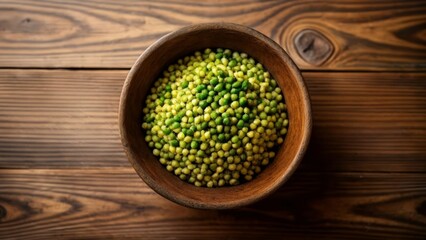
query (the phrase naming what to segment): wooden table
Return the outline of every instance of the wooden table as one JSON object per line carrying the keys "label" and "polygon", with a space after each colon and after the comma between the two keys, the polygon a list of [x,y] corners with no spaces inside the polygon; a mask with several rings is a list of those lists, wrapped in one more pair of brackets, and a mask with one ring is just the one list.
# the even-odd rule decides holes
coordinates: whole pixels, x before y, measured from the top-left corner
{"label": "wooden table", "polygon": [[[191,239],[195,238],[234,239],[426,239],[426,1],[350,1],[346,2],[225,0],[221,1],[99,1],[95,0],[71,1],[0,0],[0,239],[154,239]],[[314,121],[313,133],[308,153],[293,177],[277,192],[265,200],[245,208],[222,211],[193,210],[177,205],[159,196],[142,182],[128,163],[121,146],[117,123],[118,102],[122,85],[129,68],[143,50],[160,37],[171,31],[193,23],[220,21],[234,22],[250,26],[269,36],[284,47],[302,70],[311,95]]]}

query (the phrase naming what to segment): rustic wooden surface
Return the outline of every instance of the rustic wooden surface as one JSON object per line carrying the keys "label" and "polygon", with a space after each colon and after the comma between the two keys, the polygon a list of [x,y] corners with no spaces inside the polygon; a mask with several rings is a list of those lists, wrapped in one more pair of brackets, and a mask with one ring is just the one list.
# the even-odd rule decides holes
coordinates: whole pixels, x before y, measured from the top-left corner
{"label": "rustic wooden surface", "polygon": [[[0,0],[0,67],[58,67],[129,68],[142,51],[157,39],[167,33],[189,24],[204,22],[233,22],[251,26],[269,36],[284,47],[302,69],[335,70],[378,70],[405,71],[426,69],[426,46],[425,39],[426,5],[425,1],[331,1],[327,2],[307,0],[289,1],[276,0],[268,1],[242,0],[201,1],[197,0],[183,1],[170,0],[156,1],[149,0],[141,1],[124,0],[120,1],[77,0],[57,1],[18,0],[14,1]],[[333,45],[334,51],[330,58],[320,66],[312,65],[300,58],[293,43],[296,35],[304,29],[311,29],[321,32]],[[305,47],[308,53],[316,49]]]}
{"label": "rustic wooden surface", "polygon": [[[426,54],[426,3],[422,1],[332,1],[328,2],[306,1],[137,1],[0,1],[0,239],[106,239],[139,238],[284,239],[426,239]],[[137,176],[126,160],[120,144],[117,123],[117,107],[122,84],[129,68],[140,53],[151,43],[166,33],[188,24],[213,21],[230,21],[254,27],[279,43],[288,51],[302,70],[311,95],[314,125],[309,151],[295,175],[274,195],[252,206],[228,211],[207,211],[184,208],[166,200],[147,187]],[[329,57],[321,62],[327,51],[332,51]],[[303,39],[295,41],[299,33],[304,33]],[[316,32],[326,39],[321,41]]]}
{"label": "rustic wooden surface", "polygon": [[189,209],[175,204],[154,193],[128,168],[106,168],[93,170],[72,169],[64,170],[39,169],[27,170],[0,170],[0,205],[0,213],[3,217],[2,230],[2,237],[21,239],[74,239],[137,238],[150,239],[154,238],[209,239],[269,239],[273,238],[292,239],[360,239],[412,239],[425,237],[424,227],[426,223],[425,214],[426,209],[424,189],[425,173],[305,173],[299,172],[284,186],[277,192],[268,198],[252,206],[233,210],[222,211]]}

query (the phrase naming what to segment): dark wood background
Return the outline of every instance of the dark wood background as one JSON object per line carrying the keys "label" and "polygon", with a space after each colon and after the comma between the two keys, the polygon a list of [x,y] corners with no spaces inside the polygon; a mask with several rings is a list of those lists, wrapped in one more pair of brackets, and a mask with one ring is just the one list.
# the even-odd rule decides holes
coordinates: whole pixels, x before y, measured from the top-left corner
{"label": "dark wood background", "polygon": [[[295,1],[212,0],[112,1],[88,0],[82,1],[28,0],[0,1],[0,239],[154,239],[196,239],[426,239],[426,1]],[[159,196],[142,182],[128,163],[121,146],[117,123],[118,102],[122,85],[129,68],[144,49],[164,34],[193,23],[218,21],[235,22],[255,28],[283,46],[302,70],[311,95],[314,123],[313,133],[308,153],[293,177],[277,192],[265,200],[244,208],[222,211],[193,210],[177,205]]]}

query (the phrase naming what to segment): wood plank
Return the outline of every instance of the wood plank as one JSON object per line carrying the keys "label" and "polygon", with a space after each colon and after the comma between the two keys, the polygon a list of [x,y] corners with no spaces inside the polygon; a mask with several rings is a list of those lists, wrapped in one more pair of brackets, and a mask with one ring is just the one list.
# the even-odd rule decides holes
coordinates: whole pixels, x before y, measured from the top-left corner
{"label": "wood plank", "polygon": [[146,186],[130,168],[112,168],[114,169],[62,170],[0,170],[0,235],[7,239],[79,239],[142,238],[147,239],[171,237],[179,239],[197,238],[210,239],[241,239],[278,239],[299,237],[303,239],[410,239],[424,239],[426,223],[426,174],[348,173],[320,173],[312,174],[299,172],[276,193],[264,200],[251,206],[234,210],[218,211],[195,210],[179,206],[161,197]]}
{"label": "wood plank", "polygon": [[424,161],[426,157],[426,89],[425,74],[371,73],[303,73],[309,89],[313,113],[314,126],[309,149],[304,163],[315,169],[339,171],[403,171],[426,171],[426,165]]}
{"label": "wood plank", "polygon": [[33,167],[79,167],[102,166],[129,166],[121,145],[118,127],[118,104],[122,85],[127,71],[53,71],[46,70],[40,71],[0,70],[0,77],[0,168]]}
{"label": "wood plank", "polygon": [[[0,168],[56,168],[129,166],[121,146],[117,123],[118,101],[126,71],[75,71],[53,70],[0,70]],[[311,96],[314,122],[313,133],[308,153],[302,163],[302,167],[323,171],[358,171],[425,172],[426,146],[426,90],[425,73],[319,73],[312,72],[304,74]]]}
{"label": "wood plank", "polygon": [[[426,70],[426,14],[426,5],[424,1],[334,1],[320,2],[307,0],[299,1],[265,1],[243,0],[200,1],[190,0],[185,2],[172,0],[154,1],[110,1],[87,0],[48,1],[22,0],[12,1],[0,0],[0,67],[23,67],[130,68],[139,54],[153,42],[165,34],[186,25],[205,22],[233,22],[253,27],[270,37],[284,47],[302,69],[343,70],[380,70],[403,71],[411,70],[422,71]],[[308,29],[321,33],[318,35],[302,31]],[[294,45],[297,35],[299,40]],[[320,36],[325,36],[324,42]]]}

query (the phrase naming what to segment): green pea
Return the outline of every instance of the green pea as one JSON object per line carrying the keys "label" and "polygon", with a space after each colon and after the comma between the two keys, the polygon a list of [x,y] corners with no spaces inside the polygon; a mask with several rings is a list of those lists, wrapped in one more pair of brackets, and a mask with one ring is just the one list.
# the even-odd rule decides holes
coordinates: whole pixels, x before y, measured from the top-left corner
{"label": "green pea", "polygon": [[236,94],[240,93],[241,90],[236,88],[232,88],[230,92],[232,94]]}
{"label": "green pea", "polygon": [[223,90],[224,86],[224,84],[222,83],[217,84],[214,88],[214,91],[217,92],[219,92]]}
{"label": "green pea", "polygon": [[227,151],[231,148],[231,145],[229,143],[225,143],[223,144],[222,145],[222,150]]}
{"label": "green pea", "polygon": [[212,109],[216,109],[219,108],[219,104],[216,102],[212,102],[211,105]]}
{"label": "green pea", "polygon": [[192,149],[197,149],[199,147],[199,143],[196,141],[192,141],[190,146],[191,146]]}
{"label": "green pea", "polygon": [[179,115],[175,115],[177,116],[173,117],[173,119],[175,123],[172,124],[179,123],[181,121],[181,117]]}
{"label": "green pea", "polygon": [[208,123],[206,122],[202,122],[201,125],[201,130],[203,130],[207,129],[208,125]]}
{"label": "green pea", "polygon": [[246,107],[248,103],[247,99],[244,97],[243,97],[239,99],[239,105],[243,107]]}
{"label": "green pea", "polygon": [[200,93],[197,95],[197,97],[200,101],[201,100],[207,99],[208,95],[208,92],[206,91],[204,91]]}
{"label": "green pea", "polygon": [[237,101],[233,101],[231,104],[231,108],[236,109],[239,107],[239,102]]}
{"label": "green pea", "polygon": [[238,95],[236,94],[231,94],[231,100],[234,101],[238,99]]}
{"label": "green pea", "polygon": [[[226,77],[225,80],[226,83],[230,83],[231,84],[234,82],[234,78],[232,77]],[[231,87],[232,86],[234,85],[231,85]]]}
{"label": "green pea", "polygon": [[217,125],[222,124],[222,117],[219,116],[215,118],[215,122]]}
{"label": "green pea", "polygon": [[228,118],[224,118],[222,122],[224,125],[229,125],[230,123],[230,119]]}
{"label": "green pea", "polygon": [[216,86],[219,82],[217,78],[215,77],[214,77],[210,80],[210,84],[214,86]]}
{"label": "green pea", "polygon": [[163,131],[163,132],[165,135],[169,135],[171,132],[172,131],[168,128],[165,128]]}
{"label": "green pea", "polygon": [[244,127],[244,121],[243,120],[239,120],[237,124],[237,126],[240,130],[241,129]]}
{"label": "green pea", "polygon": [[178,147],[179,146],[179,142],[175,139],[170,141],[170,145],[172,145],[174,147]]}
{"label": "green pea", "polygon": [[166,125],[169,126],[175,121],[172,119],[167,119],[165,122]]}
{"label": "green pea", "polygon": [[204,85],[198,85],[196,88],[197,92],[200,93],[201,91],[206,89],[206,86]]}
{"label": "green pea", "polygon": [[209,130],[211,134],[217,134],[217,132],[218,132],[216,128],[212,128]]}
{"label": "green pea", "polygon": [[232,85],[232,88],[237,88],[237,89],[241,87],[242,85],[242,83],[238,81],[236,83],[235,81]]}
{"label": "green pea", "polygon": [[218,140],[221,142],[225,142],[226,141],[225,134],[222,133],[218,135]]}
{"label": "green pea", "polygon": [[250,119],[249,115],[248,114],[244,114],[242,117],[242,119],[244,122],[248,122]]}
{"label": "green pea", "polygon": [[184,81],[181,83],[181,87],[184,89],[188,87],[189,83],[188,81]]}
{"label": "green pea", "polygon": [[200,100],[199,106],[203,109],[205,109],[209,104],[207,101],[203,100],[201,102]]}

